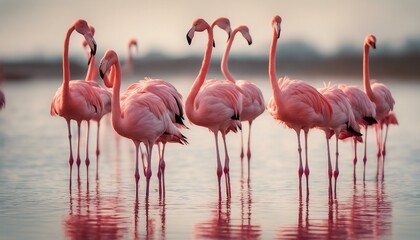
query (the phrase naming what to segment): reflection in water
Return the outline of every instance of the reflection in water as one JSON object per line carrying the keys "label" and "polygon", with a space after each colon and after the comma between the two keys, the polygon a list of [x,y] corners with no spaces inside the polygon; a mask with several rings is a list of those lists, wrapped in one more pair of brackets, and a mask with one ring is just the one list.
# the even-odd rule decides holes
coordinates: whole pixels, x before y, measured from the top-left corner
{"label": "reflection in water", "polygon": [[241,215],[240,222],[238,223],[231,219],[231,198],[229,197],[224,201],[219,198],[218,202],[213,205],[212,218],[206,222],[197,224],[194,230],[195,234],[195,238],[202,239],[202,238],[213,239],[257,239],[261,237],[261,229],[260,225],[255,225],[251,223],[252,211],[252,196],[250,175],[248,169],[248,177],[245,181],[243,171],[243,166],[241,167],[241,182],[240,187],[241,191],[240,196],[240,203]]}
{"label": "reflection in water", "polygon": [[[134,239],[166,239],[166,205],[164,199],[160,200],[158,205],[152,206],[152,210],[159,210],[159,224],[153,216],[155,215],[150,216],[149,210],[150,208],[150,204],[148,198],[145,198],[144,205],[145,206],[141,206],[137,197],[134,204]],[[139,217],[140,216],[146,216],[143,223]],[[139,229],[139,225],[143,227],[144,225],[144,229]],[[143,215],[141,211],[144,208],[144,215]]]}
{"label": "reflection in water", "polygon": [[298,213],[298,221],[297,225],[283,227],[279,230],[278,235],[280,239],[305,239],[309,238],[318,239],[325,239],[329,238],[342,239],[362,239],[379,238],[391,235],[392,221],[392,204],[385,192],[385,183],[377,181],[369,190],[364,183],[362,189],[358,189],[357,185],[354,185],[353,194],[350,199],[341,202],[336,199],[332,200],[330,195],[328,205],[328,217],[324,220],[310,219],[309,200],[307,197],[304,204],[301,197],[299,200]]}
{"label": "reflection in water", "polygon": [[92,199],[91,193],[89,190],[89,182],[87,182],[86,189],[86,193],[82,195],[80,180],[77,183],[77,192],[75,197],[70,188],[69,212],[64,222],[65,235],[70,239],[118,239],[123,237],[128,231],[127,226],[128,219],[121,215],[121,210],[123,207],[119,198],[117,197],[111,197],[101,196],[99,189],[99,181],[96,181],[96,185],[95,194]]}

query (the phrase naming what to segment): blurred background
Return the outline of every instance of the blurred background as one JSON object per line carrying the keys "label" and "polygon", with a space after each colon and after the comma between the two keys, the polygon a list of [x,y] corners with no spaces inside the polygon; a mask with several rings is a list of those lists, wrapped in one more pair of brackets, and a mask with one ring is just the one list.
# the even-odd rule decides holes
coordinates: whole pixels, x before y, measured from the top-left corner
{"label": "blurred background", "polygon": [[[108,49],[115,49],[123,60],[127,52],[127,43],[130,38],[138,39],[139,51],[134,57],[138,77],[168,75],[175,73],[198,71],[207,38],[206,34],[197,34],[191,46],[186,43],[185,35],[194,19],[201,17],[210,22],[220,16],[229,17],[233,28],[240,24],[249,25],[254,44],[248,46],[245,40],[238,39],[231,49],[231,67],[233,72],[244,71],[240,74],[253,74],[259,75],[267,73],[268,53],[272,34],[271,19],[273,15],[278,14],[283,18],[281,39],[278,48],[278,74],[299,78],[307,75],[362,76],[362,45],[366,35],[371,33],[377,36],[377,49],[371,52],[372,63],[371,68],[372,77],[389,77],[399,79],[420,79],[420,17],[418,13],[420,2],[416,0],[393,1],[386,0],[339,2],[323,0],[303,3],[291,0],[241,1],[237,0],[227,1],[220,0],[206,1],[180,0],[176,1],[148,0],[139,1],[125,0],[118,2],[108,0],[96,1],[84,1],[18,0],[14,1],[0,0],[0,61],[3,66],[3,75],[6,80],[44,77],[61,77],[61,58],[64,38],[67,29],[76,18],[83,18],[96,29],[95,38],[98,44],[98,59]],[[73,35],[70,48],[70,56],[72,64],[72,78],[83,76],[86,69],[87,61],[85,53],[81,46],[82,36]],[[218,64],[223,53],[226,34],[221,31],[215,31],[216,47],[213,52],[213,72],[219,69]],[[208,77],[218,77],[217,72]]]}

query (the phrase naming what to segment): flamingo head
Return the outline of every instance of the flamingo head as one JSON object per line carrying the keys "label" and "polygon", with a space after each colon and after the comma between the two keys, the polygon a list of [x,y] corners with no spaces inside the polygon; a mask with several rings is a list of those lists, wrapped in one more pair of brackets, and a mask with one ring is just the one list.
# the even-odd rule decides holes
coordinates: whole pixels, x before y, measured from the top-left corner
{"label": "flamingo head", "polygon": [[370,34],[365,38],[365,46],[368,46],[374,48],[372,49],[376,49],[376,37],[374,35]]}
{"label": "flamingo head", "polygon": [[280,37],[281,27],[282,18],[279,16],[277,15],[273,17],[272,21],[272,25],[276,33],[278,39]]}
{"label": "flamingo head", "polygon": [[130,40],[129,38],[128,44],[128,48],[131,49],[133,47],[135,47],[136,51],[138,51],[138,44],[136,39],[132,38]]}
{"label": "flamingo head", "polygon": [[244,25],[239,25],[241,26],[238,26],[235,30],[239,31],[242,35],[247,41],[250,46],[252,43],[252,38],[249,32],[249,28],[248,27]]}
{"label": "flamingo head", "polygon": [[211,26],[213,29],[215,25],[216,26],[217,26],[223,30],[227,32],[228,36],[228,39],[226,40],[229,40],[231,33],[232,30],[231,29],[230,20],[228,18],[224,17],[220,17],[213,21],[213,22]]}
{"label": "flamingo head", "polygon": [[190,30],[188,32],[186,36],[187,38],[188,44],[191,44],[195,32],[201,32],[207,29],[211,29],[210,28],[209,24],[203,19],[199,18],[194,21],[192,26]]}
{"label": "flamingo head", "polygon": [[82,19],[75,20],[74,27],[76,31],[84,36],[86,41],[90,48],[91,49],[90,56],[88,63],[89,64],[91,60],[92,56],[94,56],[96,53],[96,48],[97,46],[95,41],[93,37],[93,34],[90,29],[86,21]]}
{"label": "flamingo head", "polygon": [[[104,55],[100,62],[99,69],[100,75],[103,80],[105,85],[109,88],[112,88],[113,86],[113,82],[110,81],[108,75],[114,75],[108,73],[111,72],[116,71],[111,68],[115,65],[118,64],[118,57],[114,50],[108,50]],[[110,78],[113,80],[113,77]]]}

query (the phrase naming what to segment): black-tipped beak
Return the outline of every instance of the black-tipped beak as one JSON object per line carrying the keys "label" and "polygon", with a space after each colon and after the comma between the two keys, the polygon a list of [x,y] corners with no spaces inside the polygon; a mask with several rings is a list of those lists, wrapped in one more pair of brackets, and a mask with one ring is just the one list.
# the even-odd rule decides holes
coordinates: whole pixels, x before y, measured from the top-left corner
{"label": "black-tipped beak", "polygon": [[374,48],[372,49],[376,49],[376,43],[373,43],[372,47]]}
{"label": "black-tipped beak", "polygon": [[227,40],[228,42],[231,36],[231,32],[228,32],[228,36]]}
{"label": "black-tipped beak", "polygon": [[188,33],[186,36],[188,44],[191,45],[192,40],[188,35]]}
{"label": "black-tipped beak", "polygon": [[96,53],[96,50],[97,46],[95,42],[92,44],[94,44],[94,48],[92,50],[91,48],[90,56],[88,61],[88,65],[90,65],[90,63],[93,57]]}
{"label": "black-tipped beak", "polygon": [[213,46],[215,49],[215,41],[213,39]]}
{"label": "black-tipped beak", "polygon": [[248,44],[251,45],[252,44],[252,40],[248,41]]}
{"label": "black-tipped beak", "polygon": [[101,79],[105,78],[104,77],[104,72],[102,70],[102,62],[99,67],[99,71]]}

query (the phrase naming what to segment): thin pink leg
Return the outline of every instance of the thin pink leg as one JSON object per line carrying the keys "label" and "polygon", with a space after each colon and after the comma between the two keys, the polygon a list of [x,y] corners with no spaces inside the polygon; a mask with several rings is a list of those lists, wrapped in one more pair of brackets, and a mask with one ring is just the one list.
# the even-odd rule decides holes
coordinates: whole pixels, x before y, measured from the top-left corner
{"label": "thin pink leg", "polygon": [[230,181],[230,176],[229,172],[230,170],[229,165],[230,161],[227,148],[226,139],[225,133],[221,133],[224,146],[225,154],[225,164],[224,171],[225,175],[226,189],[227,196],[229,197],[231,196]]}
{"label": "thin pink leg", "polygon": [[303,174],[303,168],[301,152],[302,152],[300,137],[300,129],[296,131],[297,135],[298,145],[298,151],[299,163],[298,172],[299,178],[301,178]]}
{"label": "thin pink leg", "polygon": [[161,198],[162,194],[162,187],[161,178],[162,172],[161,174],[160,164],[162,160],[161,145],[163,143],[159,142],[157,143],[158,153],[158,159],[159,157],[158,168],[157,175],[159,183],[159,195]]}
{"label": "thin pink leg", "polygon": [[146,197],[148,200],[149,194],[150,180],[152,175],[151,164],[152,149],[153,149],[154,142],[150,142],[146,144],[147,163],[146,180]]}
{"label": "thin pink leg", "polygon": [[354,176],[354,182],[356,182],[356,173],[357,157],[357,142],[356,138],[353,138],[354,155],[353,163],[354,165],[353,178]]}
{"label": "thin pink leg", "polygon": [[307,192],[307,196],[309,196],[309,175],[310,173],[308,161],[308,146],[307,142],[308,134],[308,130],[304,130],[305,152],[305,170],[306,182]]}
{"label": "thin pink leg", "polygon": [[386,147],[386,143],[387,139],[388,131],[389,124],[388,123],[384,126],[386,127],[385,132],[385,134],[382,147],[382,156],[383,160],[382,165],[382,175],[384,178],[384,167],[385,163]]}
{"label": "thin pink leg", "polygon": [[223,171],[222,172],[222,167],[220,157],[218,143],[218,131],[214,132],[215,142],[216,147],[217,161],[217,173],[216,171],[218,178],[218,184],[219,198],[221,198],[221,178]]}
{"label": "thin pink leg", "polygon": [[[141,157],[143,169],[144,176],[146,176],[146,169],[144,159],[145,159],[144,152],[142,149],[141,144],[139,144],[139,151],[141,155]],[[147,152],[147,149],[146,150]]]}
{"label": "thin pink leg", "polygon": [[335,134],[336,138],[336,159],[334,175],[335,181],[335,183],[334,192],[336,196],[337,183],[337,181],[339,174],[339,169],[338,160],[339,156],[338,141],[338,134]]}
{"label": "thin pink leg", "polygon": [[241,146],[240,159],[243,160],[244,156],[244,149],[243,144],[244,146],[243,141],[243,129],[240,129],[241,137]]}
{"label": "thin pink leg", "polygon": [[363,181],[365,181],[365,173],[367,158],[367,137],[368,127],[366,124],[365,129],[365,134],[364,145],[364,149],[363,164],[364,164],[363,169]]}
{"label": "thin pink leg", "polygon": [[247,155],[248,160],[250,160],[251,156],[251,133],[252,121],[249,121],[249,125],[248,138]]}
{"label": "thin pink leg", "polygon": [[85,152],[86,156],[85,163],[87,168],[88,168],[90,164],[89,155],[89,141],[90,125],[90,121],[86,121],[87,123],[86,140],[86,154]]}
{"label": "thin pink leg", "polygon": [[100,133],[100,121],[101,120],[97,121],[97,134],[96,149],[96,156],[98,159],[98,157],[100,153],[99,145]]}
{"label": "thin pink leg", "polygon": [[135,145],[136,151],[136,157],[135,174],[134,172],[136,187],[136,197],[138,197],[138,185],[140,177],[139,170],[139,166],[138,162],[139,150],[140,142],[136,141],[133,141]]}
{"label": "thin pink leg", "polygon": [[69,161],[68,159],[70,170],[70,179],[71,181],[72,173],[72,168],[74,160],[73,159],[72,148],[72,144],[71,137],[72,139],[71,130],[70,123],[70,119],[66,119],[68,130],[69,149]]}
{"label": "thin pink leg", "polygon": [[333,172],[332,169],[332,165],[331,161],[330,152],[329,137],[327,133],[326,134],[326,140],[327,150],[328,164],[327,162],[328,166],[328,175],[330,182],[332,177]]}
{"label": "thin pink leg", "polygon": [[165,183],[165,170],[166,164],[164,159],[166,143],[163,143],[162,150],[162,160],[159,167],[160,167],[160,168],[162,175],[162,189],[163,197],[165,197],[165,190],[166,192]]}
{"label": "thin pink leg", "polygon": [[77,124],[78,137],[77,142],[77,151],[76,162],[78,170],[78,177],[80,177],[79,173],[80,163],[81,165],[80,152],[80,143],[81,139],[80,135],[81,129],[81,121],[78,121]]}

